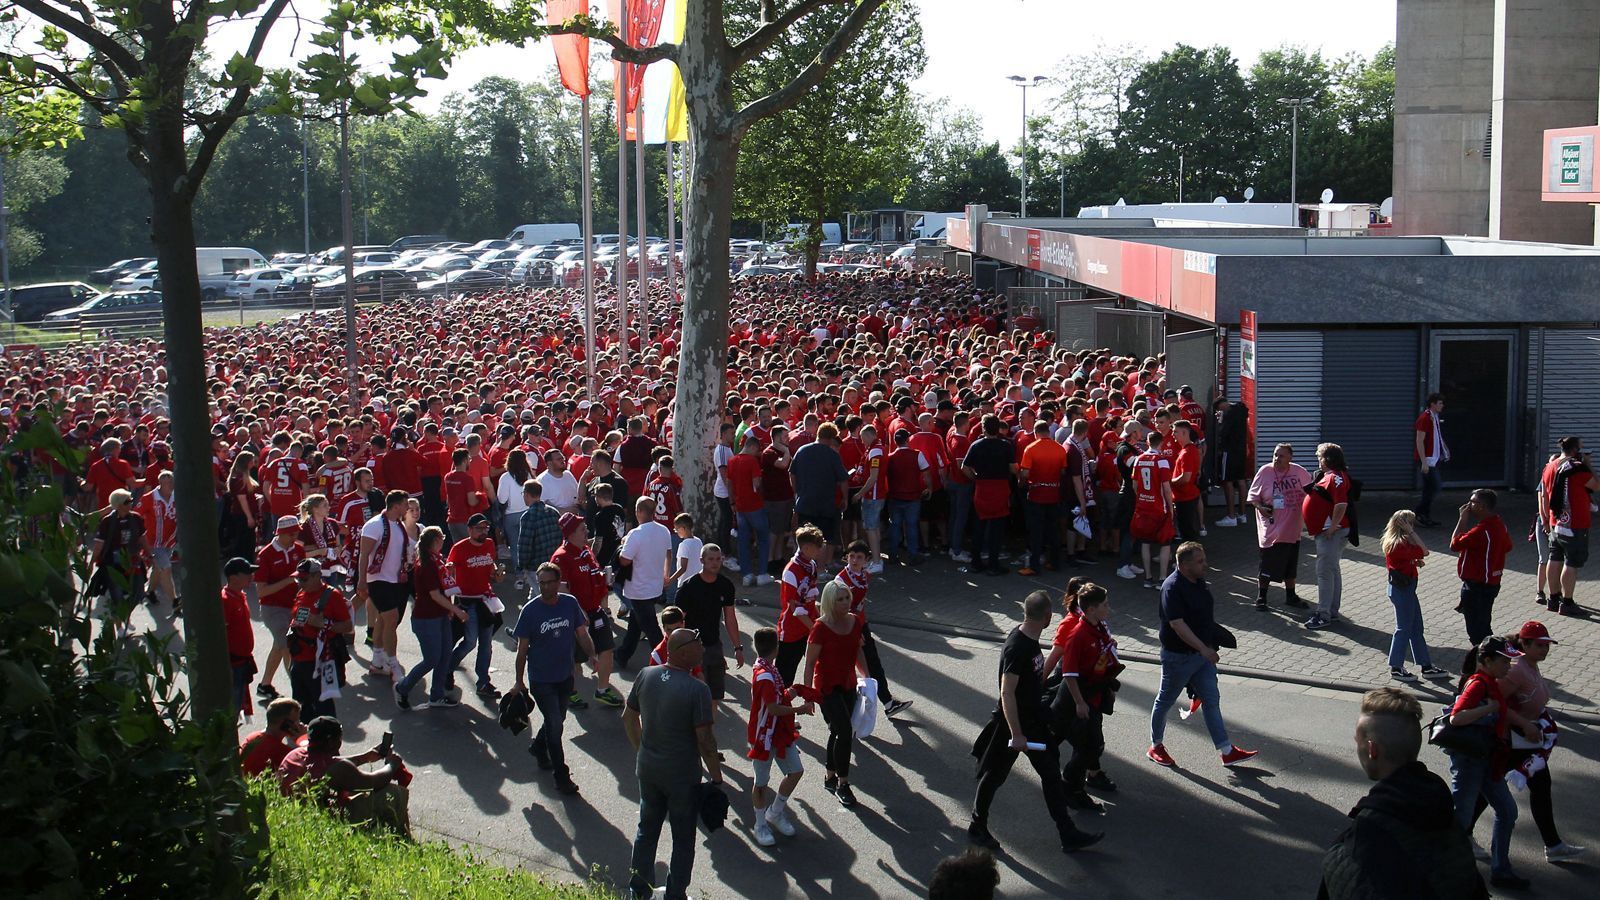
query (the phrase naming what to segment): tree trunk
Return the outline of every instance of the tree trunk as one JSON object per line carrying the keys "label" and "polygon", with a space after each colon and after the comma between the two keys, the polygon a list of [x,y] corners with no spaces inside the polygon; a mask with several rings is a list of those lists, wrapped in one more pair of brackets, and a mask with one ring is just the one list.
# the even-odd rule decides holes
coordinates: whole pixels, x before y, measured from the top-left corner
{"label": "tree trunk", "polygon": [[179,551],[183,576],[178,591],[188,600],[184,605],[185,645],[194,718],[204,721],[220,715],[233,722],[231,682],[222,609],[216,600],[220,586],[218,515],[213,487],[209,406],[191,193],[187,189],[187,155],[181,122],[174,109],[168,121],[157,121],[154,114],[144,141],[152,201],[151,225],[162,288],[164,333],[168,374],[167,399],[172,436]]}
{"label": "tree trunk", "polygon": [[820,246],[824,239],[821,212],[814,212],[809,222],[804,246],[805,260],[805,277],[808,282],[815,283],[817,272],[817,266],[820,255]]}

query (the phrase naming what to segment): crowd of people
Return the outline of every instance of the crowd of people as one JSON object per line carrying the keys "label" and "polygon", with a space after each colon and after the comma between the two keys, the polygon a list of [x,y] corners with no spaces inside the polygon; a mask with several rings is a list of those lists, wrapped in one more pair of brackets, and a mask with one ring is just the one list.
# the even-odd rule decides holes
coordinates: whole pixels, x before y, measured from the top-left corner
{"label": "crowd of people", "polygon": [[[869,678],[886,717],[911,705],[893,694],[866,616],[873,578],[892,565],[921,566],[940,553],[971,575],[1028,577],[1109,560],[1115,576],[1159,591],[1161,674],[1146,757],[1173,766],[1162,740],[1167,715],[1186,692],[1226,766],[1256,756],[1230,742],[1221,713],[1216,663],[1235,638],[1215,621],[1202,540],[1210,527],[1257,526],[1260,610],[1276,581],[1312,630],[1341,623],[1340,556],[1354,534],[1360,489],[1336,443],[1318,445],[1313,474],[1286,443],[1250,478],[1246,408],[1219,397],[1206,409],[1188,386],[1168,384],[1163,359],[1063,350],[1031,310],[1012,318],[1001,299],[957,275],[915,273],[740,280],[733,296],[723,425],[707,457],[717,476],[711,503],[688,502],[671,452],[679,322],[663,292],[645,338],[601,319],[595,360],[584,359],[580,293],[564,288],[387,306],[361,314],[355,383],[345,381],[343,319],[323,317],[207,331],[213,483],[174,484],[161,342],[138,339],[5,357],[0,423],[12,430],[49,414],[88,462],[82,472],[24,458],[11,463],[59,483],[80,510],[101,513],[93,548],[98,593],[179,615],[177,530],[216,528],[225,559],[222,595],[239,706],[281,709],[279,669],[318,746],[286,774],[331,770],[338,746],[335,699],[352,688],[392,695],[395,713],[459,705],[454,675],[472,654],[476,694],[514,724],[540,717],[528,751],[564,794],[580,792],[564,759],[562,724],[571,708],[621,707],[645,794],[633,865],[635,891],[652,885],[657,834],[669,822],[675,838],[668,897],[689,883],[701,764],[717,787],[721,763],[708,712],[726,697],[728,663],[750,668],[747,756],[755,772],[753,838],[765,847],[796,830],[785,809],[805,769],[795,745],[795,716],[818,714],[826,729],[824,788],[846,809],[857,803],[850,773],[858,674]],[[990,848],[989,806],[1019,755],[1038,769],[1064,851],[1084,848],[1102,837],[1074,826],[1071,812],[1100,808],[1088,791],[1113,792],[1099,719],[1114,704],[1120,671],[1106,588],[1074,577],[1047,655],[1043,642],[1057,598],[1035,591],[1001,654],[996,712],[974,746],[980,773],[969,837]],[[1511,542],[1490,490],[1464,504],[1451,536],[1474,667],[1501,681],[1494,660],[1523,645],[1520,711],[1490,716],[1500,734],[1546,718],[1531,644],[1549,650],[1544,626],[1531,621],[1513,642],[1491,645],[1490,614]],[[1430,659],[1416,593],[1430,505],[1447,452],[1435,396],[1416,425],[1424,503],[1389,520],[1381,540],[1397,622],[1388,661],[1394,679],[1448,675]],[[1546,468],[1540,490],[1541,605],[1569,616],[1598,480],[1574,437]],[[1507,758],[1457,772],[1458,811],[1483,796],[1496,812],[1494,878],[1511,879],[1500,834]],[[736,582],[779,586],[776,624],[742,640]],[[672,676],[622,694],[611,681],[641,651]],[[493,634],[506,627],[517,642],[514,683],[492,683]],[[215,521],[178,522],[173,497],[180,490],[211,490]],[[1552,859],[1565,853],[1550,820],[1548,770],[1528,771]],[[1302,533],[1316,541],[1316,607],[1296,593]],[[1502,692],[1473,673],[1454,718],[1469,719]],[[258,671],[248,600],[250,585],[271,644]],[[404,768],[385,747],[386,777],[335,767],[369,788]],[[1212,484],[1222,489],[1227,515],[1208,523],[1202,497]],[[367,677],[351,688],[345,669],[364,641]],[[421,658],[402,661],[397,634],[408,621]],[[1024,535],[1020,558],[1005,554],[1013,531]],[[686,509],[715,507],[715,521],[697,521]]]}

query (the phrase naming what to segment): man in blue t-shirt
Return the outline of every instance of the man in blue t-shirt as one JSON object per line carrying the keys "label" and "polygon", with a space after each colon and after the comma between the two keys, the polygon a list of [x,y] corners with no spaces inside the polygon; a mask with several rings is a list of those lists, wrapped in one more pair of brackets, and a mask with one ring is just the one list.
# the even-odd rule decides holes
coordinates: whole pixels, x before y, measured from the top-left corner
{"label": "man in blue t-shirt", "polygon": [[537,568],[538,596],[523,607],[513,633],[517,640],[516,679],[513,691],[530,694],[543,719],[543,724],[534,735],[529,750],[542,770],[554,770],[557,790],[570,796],[580,789],[572,780],[564,759],[562,732],[568,701],[574,687],[572,663],[575,647],[582,648],[592,669],[597,662],[593,644],[579,603],[573,595],[560,592],[561,571],[554,563],[546,562]]}

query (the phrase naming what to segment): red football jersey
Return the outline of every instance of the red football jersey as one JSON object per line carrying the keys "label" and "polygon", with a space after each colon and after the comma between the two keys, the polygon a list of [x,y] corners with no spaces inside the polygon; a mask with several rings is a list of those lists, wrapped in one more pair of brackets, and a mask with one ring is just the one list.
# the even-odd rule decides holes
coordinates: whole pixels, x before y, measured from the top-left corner
{"label": "red football jersey", "polygon": [[1141,518],[1158,519],[1168,516],[1170,512],[1162,486],[1170,483],[1172,475],[1171,461],[1153,451],[1146,451],[1135,458],[1132,465],[1135,499],[1134,515]]}

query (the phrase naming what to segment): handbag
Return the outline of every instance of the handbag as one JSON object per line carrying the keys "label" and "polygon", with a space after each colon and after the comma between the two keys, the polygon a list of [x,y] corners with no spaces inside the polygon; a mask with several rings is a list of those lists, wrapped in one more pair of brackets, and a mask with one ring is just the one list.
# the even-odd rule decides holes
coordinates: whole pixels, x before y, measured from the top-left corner
{"label": "handbag", "polygon": [[1428,743],[1438,747],[1448,754],[1457,754],[1474,759],[1487,759],[1492,755],[1498,743],[1498,738],[1493,729],[1476,723],[1464,726],[1450,724],[1451,711],[1447,708],[1427,724]]}

